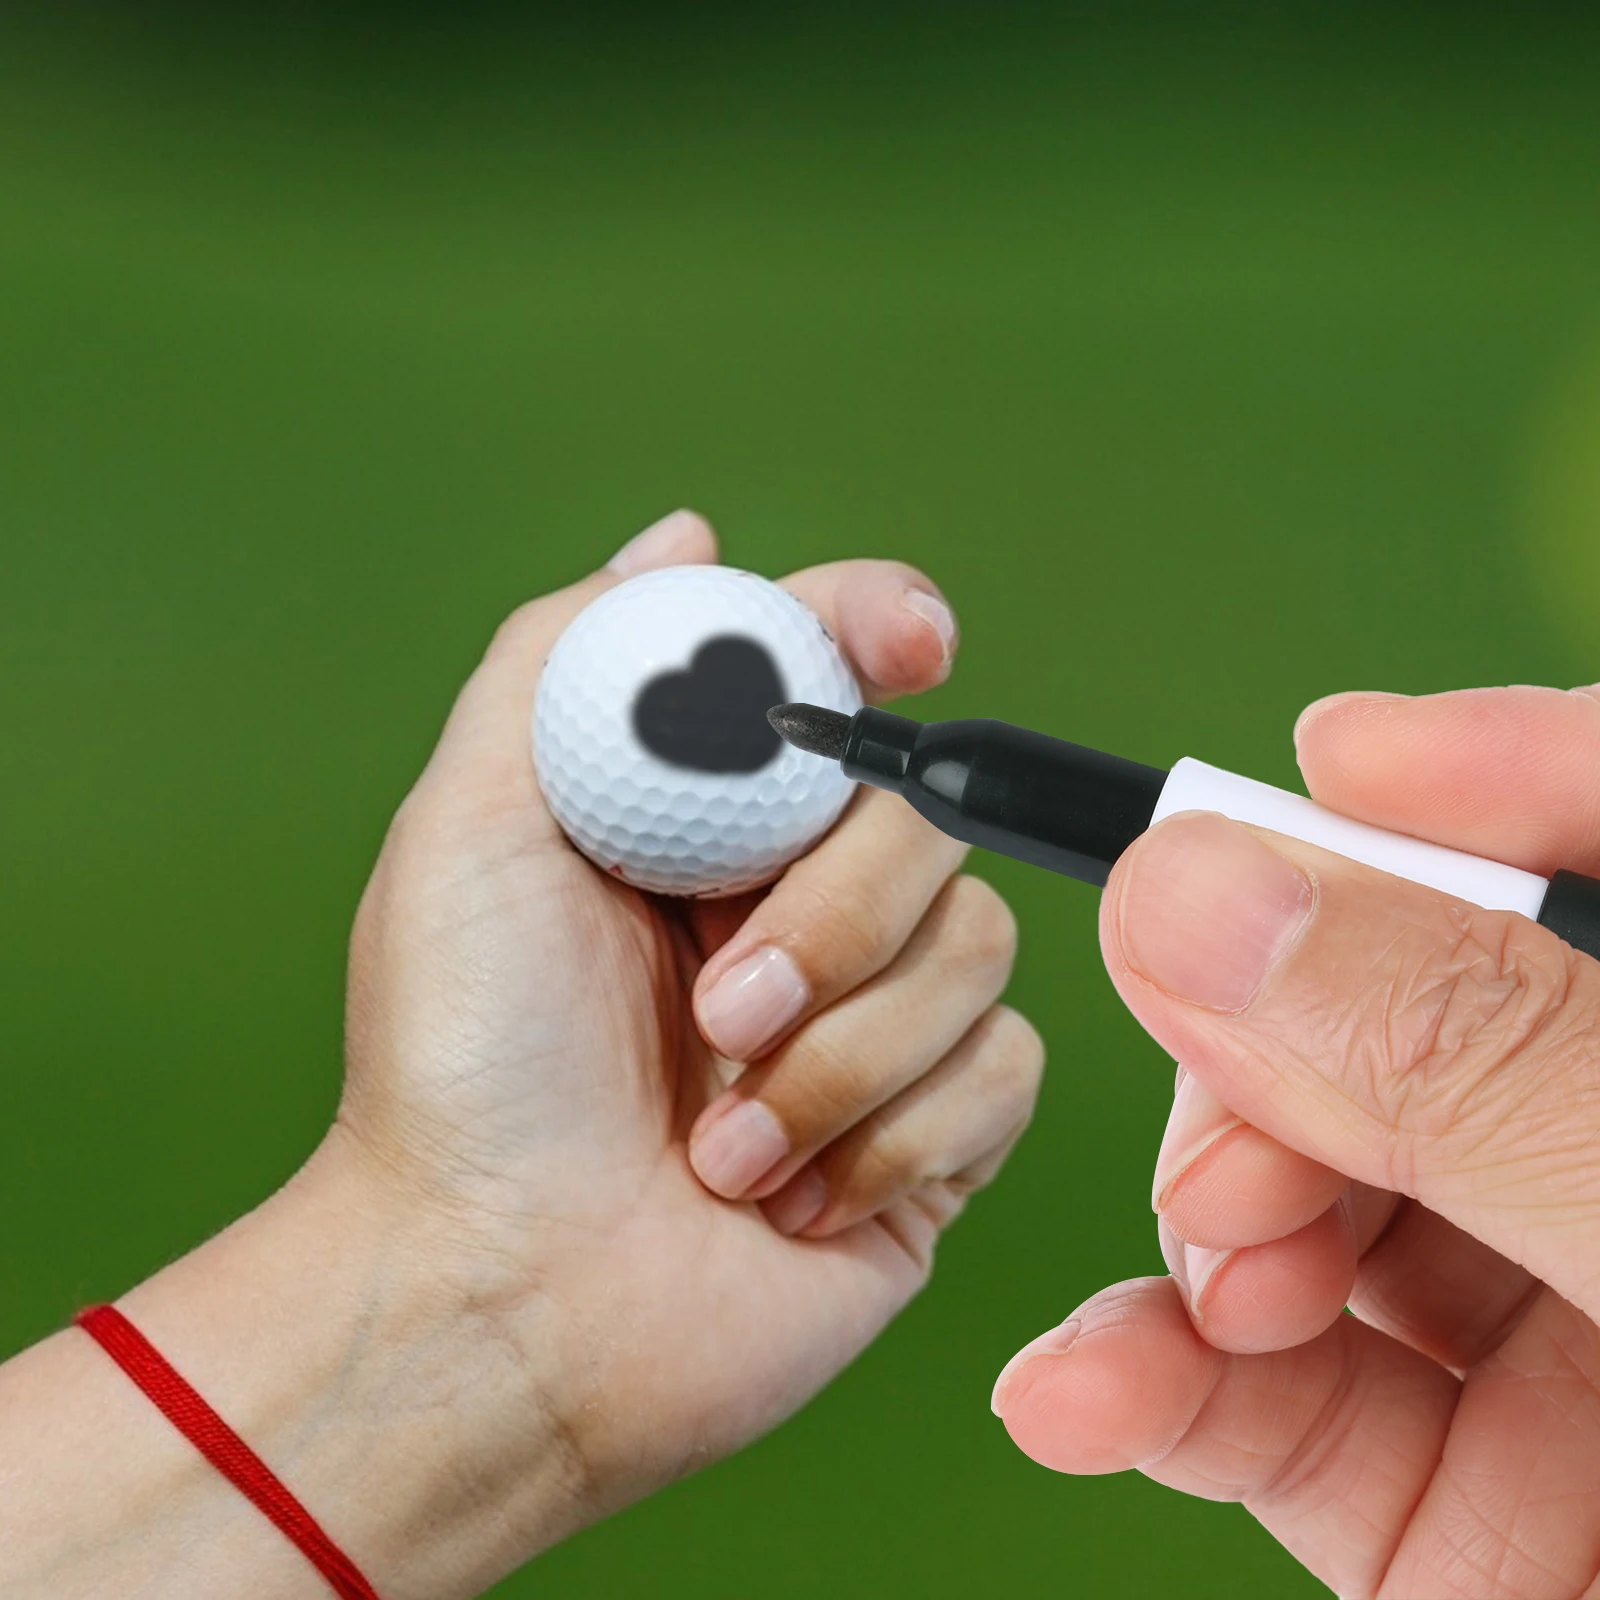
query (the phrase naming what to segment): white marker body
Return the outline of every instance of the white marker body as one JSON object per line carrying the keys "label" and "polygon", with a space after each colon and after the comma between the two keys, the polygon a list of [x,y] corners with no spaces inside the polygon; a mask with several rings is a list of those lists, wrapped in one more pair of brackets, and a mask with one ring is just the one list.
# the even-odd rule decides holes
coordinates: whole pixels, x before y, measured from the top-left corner
{"label": "white marker body", "polygon": [[1173,767],[1153,813],[1151,825],[1181,811],[1211,811],[1305,841],[1396,876],[1438,889],[1485,909],[1514,911],[1537,921],[1548,886],[1547,879],[1506,865],[1379,828],[1337,814],[1308,799],[1186,757]]}

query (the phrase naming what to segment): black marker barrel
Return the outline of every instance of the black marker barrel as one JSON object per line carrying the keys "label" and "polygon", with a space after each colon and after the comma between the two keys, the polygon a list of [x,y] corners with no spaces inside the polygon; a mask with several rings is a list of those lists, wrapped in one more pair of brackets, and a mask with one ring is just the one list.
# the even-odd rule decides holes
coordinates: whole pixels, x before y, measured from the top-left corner
{"label": "black marker barrel", "polygon": [[996,720],[972,719],[923,724],[869,707],[853,718],[841,765],[847,776],[900,794],[937,827],[960,840],[1101,886],[1119,855],[1147,828],[1168,776],[1167,772]]}

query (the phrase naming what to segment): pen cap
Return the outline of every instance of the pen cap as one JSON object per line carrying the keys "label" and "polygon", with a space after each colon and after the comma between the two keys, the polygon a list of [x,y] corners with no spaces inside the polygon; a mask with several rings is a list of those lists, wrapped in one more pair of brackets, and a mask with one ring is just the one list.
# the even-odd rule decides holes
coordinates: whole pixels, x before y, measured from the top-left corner
{"label": "pen cap", "polygon": [[868,706],[854,717],[841,765],[846,776],[898,792],[936,827],[962,841],[1102,886],[1116,858],[1146,828],[1167,776],[1166,772],[989,718],[920,724]]}
{"label": "pen cap", "polygon": [[1486,909],[1515,911],[1537,920],[1548,889],[1546,880],[1531,873],[1427,841],[1387,831],[1333,812],[1306,798],[1186,757],[1175,765],[1151,820],[1155,823],[1175,813],[1194,810],[1217,812],[1236,820],[1296,838],[1403,878],[1432,887]]}
{"label": "pen cap", "polygon": [[852,719],[840,765],[846,777],[897,793],[903,793],[912,755],[924,728],[921,723],[870,706],[862,709]]}
{"label": "pen cap", "polygon": [[1600,960],[1600,880],[1563,870],[1552,877],[1538,916],[1540,922],[1575,948]]}

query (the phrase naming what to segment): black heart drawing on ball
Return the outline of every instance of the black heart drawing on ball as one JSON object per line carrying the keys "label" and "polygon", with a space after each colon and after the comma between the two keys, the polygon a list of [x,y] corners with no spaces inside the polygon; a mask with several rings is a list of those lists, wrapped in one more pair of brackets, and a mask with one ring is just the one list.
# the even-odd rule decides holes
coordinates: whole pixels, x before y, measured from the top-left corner
{"label": "black heart drawing on ball", "polygon": [[636,737],[649,752],[670,765],[711,773],[754,773],[769,764],[783,743],[766,718],[768,709],[786,698],[778,670],[767,650],[753,639],[735,635],[718,635],[700,644],[687,669],[663,673],[645,683],[633,705],[633,725]]}

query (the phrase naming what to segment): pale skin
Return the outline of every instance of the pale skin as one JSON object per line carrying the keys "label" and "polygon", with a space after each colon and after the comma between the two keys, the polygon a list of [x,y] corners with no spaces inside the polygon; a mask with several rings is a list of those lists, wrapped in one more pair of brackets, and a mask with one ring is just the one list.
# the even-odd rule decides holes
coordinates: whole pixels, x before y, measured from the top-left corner
{"label": "pale skin", "polygon": [[[1101,939],[1114,984],[1144,1025],[1182,1067],[1153,1190],[1169,1276],[1134,1279],[1099,1293],[1014,1358],[997,1385],[994,1405],[1019,1446],[1042,1463],[1070,1474],[1136,1469],[1186,1494],[1241,1501],[1313,1574],[1346,1599],[1600,1597],[1600,965],[1528,920],[1473,908],[1278,836],[1193,814],[1162,823],[1122,858],[1105,892]],[[1600,875],[1600,690],[1513,688],[1428,696],[1341,695],[1310,708],[1296,729],[1300,762],[1311,794],[1341,812],[1547,875],[1561,867]]]}
{"label": "pale skin", "polygon": [[[1030,1118],[1044,1059],[1036,1032],[999,1000],[1015,954],[1015,922],[996,893],[960,870],[964,852],[886,794],[862,792],[829,836],[767,891],[695,906],[653,900],[603,876],[571,849],[541,804],[529,755],[529,717],[541,664],[565,622],[624,574],[717,556],[714,534],[700,517],[678,512],[631,541],[605,571],[523,607],[505,624],[458,701],[432,760],[396,818],[356,918],[350,960],[346,1089],[336,1124],[303,1170],[252,1214],[118,1301],[124,1310],[273,1467],[388,1600],[449,1600],[474,1595],[566,1534],[763,1434],[802,1404],[873,1339],[928,1279],[938,1235],[997,1170]],[[83,1333],[68,1329],[0,1367],[0,1591],[19,1600],[321,1599],[329,1591],[296,1550],[212,1471]],[[933,686],[949,673],[955,626],[932,580],[895,562],[857,561],[816,568],[784,581],[825,619],[876,700]]]}

